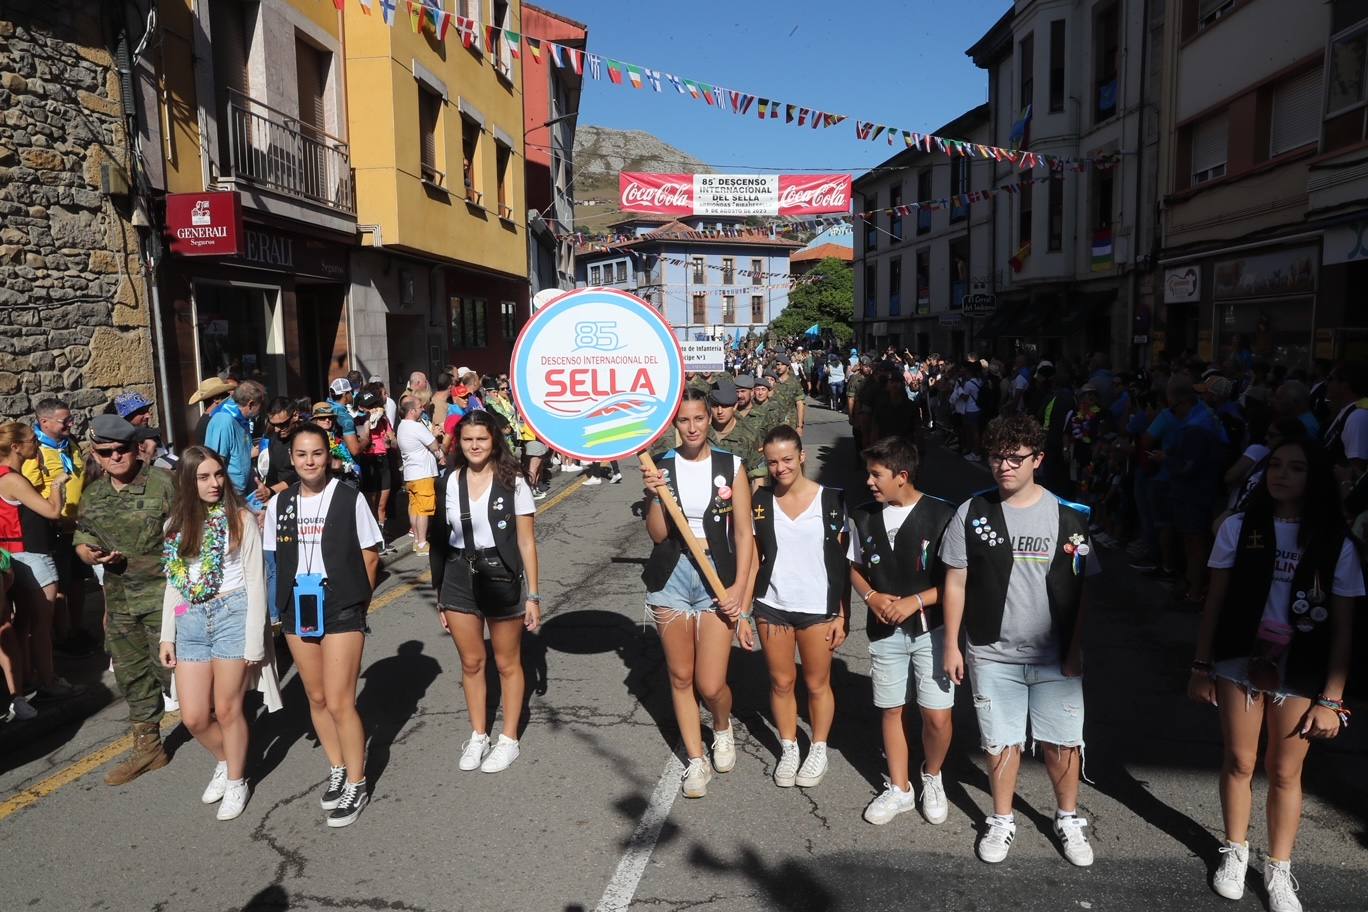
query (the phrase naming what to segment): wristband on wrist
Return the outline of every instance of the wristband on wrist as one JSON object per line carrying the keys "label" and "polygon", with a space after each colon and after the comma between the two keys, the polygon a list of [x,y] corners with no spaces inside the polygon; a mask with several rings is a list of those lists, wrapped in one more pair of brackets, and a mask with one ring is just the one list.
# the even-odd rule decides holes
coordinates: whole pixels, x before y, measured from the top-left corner
{"label": "wristband on wrist", "polygon": [[1202,660],[1194,660],[1191,664],[1191,670],[1194,672],[1204,672],[1209,673],[1213,671],[1213,666],[1211,662]]}
{"label": "wristband on wrist", "polygon": [[541,600],[541,596],[537,593],[533,592],[529,592],[526,597],[526,601],[531,601],[540,604]]}
{"label": "wristband on wrist", "polygon": [[869,599],[875,595],[878,594],[877,591],[872,588],[865,593],[861,595],[861,599],[867,603],[868,603]]}
{"label": "wristband on wrist", "polygon": [[918,610],[924,613],[925,607],[924,602],[922,598],[919,593],[914,593],[913,596],[918,603]]}

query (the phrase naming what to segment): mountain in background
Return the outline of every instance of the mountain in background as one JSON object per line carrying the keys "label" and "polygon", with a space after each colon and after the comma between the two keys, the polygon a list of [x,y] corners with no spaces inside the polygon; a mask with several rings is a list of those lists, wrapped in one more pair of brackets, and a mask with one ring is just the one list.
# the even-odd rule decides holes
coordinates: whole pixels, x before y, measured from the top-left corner
{"label": "mountain in background", "polygon": [[706,164],[644,131],[613,129],[595,126],[582,126],[577,129],[574,150],[575,178],[570,194],[576,201],[576,229],[587,234],[601,233],[611,223],[623,217],[618,211],[620,171],[699,173],[710,170]]}

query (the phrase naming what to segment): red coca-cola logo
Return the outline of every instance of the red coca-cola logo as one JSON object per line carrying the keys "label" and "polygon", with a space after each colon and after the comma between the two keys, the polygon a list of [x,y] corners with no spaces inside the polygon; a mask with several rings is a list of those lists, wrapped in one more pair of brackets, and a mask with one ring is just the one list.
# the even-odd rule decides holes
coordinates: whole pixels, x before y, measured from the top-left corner
{"label": "red coca-cola logo", "polygon": [[656,207],[692,207],[692,184],[666,183],[656,186],[650,186],[633,181],[622,188],[621,197],[624,206],[637,205]]}
{"label": "red coca-cola logo", "polygon": [[847,207],[849,202],[846,192],[846,183],[843,178],[809,186],[787,185],[781,192],[779,202],[780,208],[797,207]]}

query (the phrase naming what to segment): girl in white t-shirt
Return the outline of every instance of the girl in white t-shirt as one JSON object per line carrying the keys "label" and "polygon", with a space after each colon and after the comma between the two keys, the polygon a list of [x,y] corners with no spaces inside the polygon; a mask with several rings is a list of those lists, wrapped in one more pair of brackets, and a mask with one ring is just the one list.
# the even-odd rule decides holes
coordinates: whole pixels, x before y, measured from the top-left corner
{"label": "girl in white t-shirt", "polygon": [[[642,469],[649,505],[645,515],[647,531],[655,546],[645,572],[648,589],[646,603],[657,624],[669,672],[675,716],[689,760],[681,786],[685,797],[703,797],[713,772],[729,772],[736,763],[731,713],[732,697],[726,678],[733,636],[741,617],[749,582],[754,549],[750,491],[739,457],[713,450],[708,443],[710,420],[706,394],[696,390],[686,390],[672,423],[680,444],[660,459],[655,470]],[[702,541],[725,590],[713,592],[674,523],[667,516],[660,497],[675,495],[693,537]],[[706,701],[713,717],[714,740],[711,765],[704,749],[697,696]]]}
{"label": "girl in white t-shirt", "polygon": [[216,818],[229,821],[242,813],[249,795],[245,774],[249,730],[242,708],[244,692],[254,683],[263,691],[269,711],[281,708],[268,626],[266,586],[260,534],[253,516],[227,477],[221,457],[204,447],[192,446],[183,453],[177,466],[177,499],[167,526],[162,567],[167,579],[163,608],[159,654],[163,666],[173,669],[182,720],[188,730],[217,760],[215,771],[200,800],[206,804],[219,803]]}
{"label": "girl in white t-shirt", "polygon": [[[518,735],[525,688],[520,649],[524,630],[535,633],[540,626],[541,608],[532,493],[508,444],[499,415],[478,409],[467,414],[457,427],[447,461],[452,467],[437,482],[437,509],[430,536],[433,583],[437,592],[440,623],[454,641],[461,661],[463,689],[473,729],[458,763],[460,769],[497,773],[507,768],[520,754]],[[491,742],[486,699],[486,628],[501,681],[503,729],[496,742]]]}
{"label": "girl in white t-shirt", "polygon": [[1283,441],[1269,452],[1266,471],[1243,511],[1224,521],[1210,555],[1211,579],[1188,690],[1192,699],[1219,707],[1225,747],[1220,786],[1226,840],[1212,889],[1225,898],[1239,899],[1244,892],[1252,798],[1251,788],[1262,728],[1269,729],[1263,764],[1269,772],[1267,807],[1269,841],[1264,879],[1273,912],[1300,911],[1289,863],[1302,812],[1302,768],[1311,741],[1336,738],[1349,718],[1342,702],[1350,661],[1353,604],[1365,591],[1358,555],[1341,519],[1333,475],[1326,456],[1317,443],[1303,438]]}

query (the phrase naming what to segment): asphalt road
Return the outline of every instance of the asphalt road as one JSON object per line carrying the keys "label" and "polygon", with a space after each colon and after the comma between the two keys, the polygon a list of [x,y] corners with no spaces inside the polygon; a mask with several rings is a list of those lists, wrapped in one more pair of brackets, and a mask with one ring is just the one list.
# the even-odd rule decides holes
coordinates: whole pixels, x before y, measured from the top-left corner
{"label": "asphalt road", "polygon": [[[644,589],[638,578],[649,540],[629,509],[639,490],[630,467],[621,486],[562,485],[537,518],[547,621],[541,635],[526,640],[530,711],[519,760],[502,775],[458,772],[456,758],[469,731],[455,650],[437,624],[423,560],[411,556],[393,565],[376,598],[358,702],[370,736],[368,769],[374,799],[355,826],[326,829],[317,801],[327,762],[310,735],[303,694],[292,674],[285,681],[286,710],[255,721],[249,773],[254,794],[242,818],[222,824],[198,800],[213,763],[182,729],[172,730],[173,763],[122,788],[105,787],[101,778],[125,731],[122,703],[0,756],[0,909],[261,910],[306,909],[482,910],[701,909],[729,910],[1164,910],[1265,908],[1255,888],[1237,905],[1215,897],[1206,884],[1221,830],[1216,781],[1220,741],[1213,710],[1188,703],[1181,695],[1196,619],[1168,609],[1161,589],[1135,575],[1117,552],[1102,552],[1104,572],[1092,585],[1087,650],[1087,776],[1080,803],[1098,855],[1092,869],[1071,868],[1048,835],[1053,802],[1042,764],[1024,763],[1015,843],[1008,862],[992,868],[975,860],[973,842],[989,800],[969,697],[959,694],[954,748],[946,777],[951,819],[937,828],[910,813],[881,828],[865,824],[860,813],[879,788],[882,766],[861,606],[833,669],[837,708],[831,772],[816,790],[777,789],[770,778],[778,750],[761,656],[735,651],[731,669],[738,724],[739,763],[697,802],[678,798],[674,729],[661,651],[654,630],[642,625]],[[1368,742],[1357,727],[1348,739],[1314,750],[1306,777],[1308,800],[1294,867],[1308,911],[1368,909],[1368,790],[1363,777]],[[843,420],[815,408],[808,429],[810,464],[828,484],[851,481],[855,455]],[[925,458],[923,487],[953,500],[987,484],[987,473],[933,447]],[[1260,781],[1252,845],[1265,844]]]}

